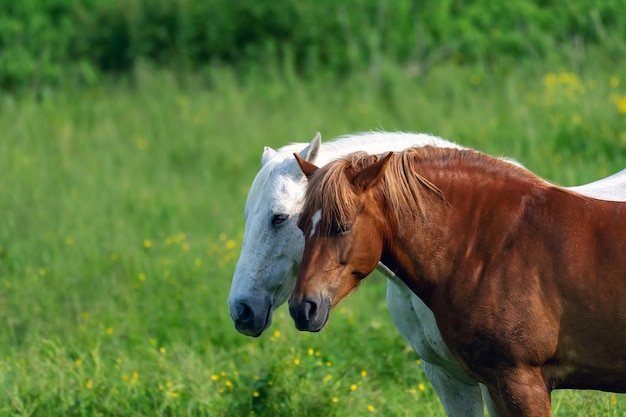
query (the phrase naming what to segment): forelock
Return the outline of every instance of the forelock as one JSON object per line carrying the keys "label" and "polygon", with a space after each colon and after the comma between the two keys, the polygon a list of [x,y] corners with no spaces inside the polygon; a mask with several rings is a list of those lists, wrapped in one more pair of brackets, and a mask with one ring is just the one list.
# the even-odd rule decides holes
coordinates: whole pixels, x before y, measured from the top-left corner
{"label": "forelock", "polygon": [[[351,180],[355,174],[378,161],[386,155],[370,155],[364,152],[357,152],[323,166],[311,176],[307,187],[301,219],[301,227],[306,231],[311,228],[311,219],[316,212],[321,210],[322,215],[317,227],[320,234],[326,235],[339,227],[353,222],[361,207],[361,200],[357,198]],[[374,188],[378,199],[386,204],[398,223],[404,216],[423,215],[425,194],[432,194],[445,200],[439,189],[413,170],[414,161],[424,150],[419,146],[392,155],[380,185]]]}
{"label": "forelock", "polygon": [[358,213],[360,205],[350,181],[352,175],[367,165],[363,159],[374,160],[378,157],[361,152],[357,152],[335,161],[329,163],[318,170],[309,178],[305,194],[301,218],[303,231],[310,230],[312,226],[311,222],[316,213],[321,213],[316,229],[320,235],[327,235],[341,226],[352,222]]}

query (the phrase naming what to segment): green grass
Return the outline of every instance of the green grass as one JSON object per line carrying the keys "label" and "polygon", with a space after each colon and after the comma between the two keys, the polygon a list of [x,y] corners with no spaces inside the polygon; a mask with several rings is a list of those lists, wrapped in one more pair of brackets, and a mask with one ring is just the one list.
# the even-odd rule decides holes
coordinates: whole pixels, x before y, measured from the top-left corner
{"label": "green grass", "polygon": [[[236,334],[228,315],[226,300],[242,237],[244,196],[260,164],[263,145],[278,147],[293,141],[308,141],[318,129],[327,140],[343,133],[373,129],[427,131],[493,154],[513,157],[549,180],[568,185],[590,181],[626,168],[626,75],[596,67],[574,73],[559,68],[518,71],[494,78],[479,68],[443,67],[415,79],[394,68],[337,82],[323,78],[304,83],[287,70],[239,83],[225,70],[182,78],[140,69],[133,84],[113,85],[107,89],[52,93],[42,97],[1,98],[0,105],[0,329],[0,415],[67,416],[167,415],[212,416],[254,415],[267,416],[421,416],[444,415],[412,352],[394,329],[386,311],[383,278],[374,276],[337,309],[327,329],[317,335],[296,332],[284,306],[278,313],[272,328],[258,340]],[[553,393],[553,410],[557,416],[617,416],[626,414],[626,398],[620,395],[579,391]]]}

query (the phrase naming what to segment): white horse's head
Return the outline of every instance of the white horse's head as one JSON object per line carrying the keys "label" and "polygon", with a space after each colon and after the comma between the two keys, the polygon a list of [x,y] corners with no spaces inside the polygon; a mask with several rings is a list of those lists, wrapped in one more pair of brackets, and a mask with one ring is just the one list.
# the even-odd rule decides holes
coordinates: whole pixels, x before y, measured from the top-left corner
{"label": "white horse's head", "polygon": [[238,331],[249,336],[258,336],[271,324],[273,311],[287,300],[293,289],[304,247],[304,239],[297,225],[298,216],[300,212],[302,194],[305,188],[306,181],[293,156],[293,152],[298,152],[300,156],[310,162],[314,162],[320,149],[321,139],[319,132],[308,146],[294,145],[281,148],[279,152],[266,147],[262,157],[262,168],[253,181],[245,206],[245,229],[240,257],[235,269],[228,301],[230,314]]}

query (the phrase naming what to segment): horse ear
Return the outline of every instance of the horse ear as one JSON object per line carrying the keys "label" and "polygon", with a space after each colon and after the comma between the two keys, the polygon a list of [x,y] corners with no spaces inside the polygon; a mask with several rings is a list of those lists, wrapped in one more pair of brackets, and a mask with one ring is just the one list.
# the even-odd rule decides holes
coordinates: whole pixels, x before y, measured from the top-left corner
{"label": "horse ear", "polygon": [[293,156],[294,155],[297,161],[300,168],[308,180],[314,172],[319,169],[317,166],[309,162],[301,157],[298,153],[294,153]]}
{"label": "horse ear", "polygon": [[378,161],[359,172],[352,178],[351,182],[354,187],[361,192],[365,191],[369,188],[377,183],[383,176],[385,169],[393,153],[394,152],[389,152]]}
{"label": "horse ear", "polygon": [[262,165],[264,165],[275,156],[277,152],[272,148],[270,147],[264,146],[264,151],[262,155]]}
{"label": "horse ear", "polygon": [[314,163],[319,153],[320,148],[321,144],[321,135],[318,131],[309,145],[304,149],[299,154],[301,158],[311,163]]}

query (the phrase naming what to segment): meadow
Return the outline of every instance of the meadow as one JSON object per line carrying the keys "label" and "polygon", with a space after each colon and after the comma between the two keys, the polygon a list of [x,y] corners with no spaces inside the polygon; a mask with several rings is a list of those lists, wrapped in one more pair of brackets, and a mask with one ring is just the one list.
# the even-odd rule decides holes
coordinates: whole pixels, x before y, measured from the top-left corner
{"label": "meadow", "polygon": [[[248,188],[259,167],[263,146],[279,147],[288,143],[309,141],[317,130],[326,141],[345,133],[368,130],[397,130],[432,133],[491,154],[513,157],[541,176],[563,185],[575,185],[601,178],[626,167],[626,71],[590,64],[555,68],[530,64],[496,75],[481,66],[440,66],[418,76],[390,64],[377,72],[361,72],[342,79],[319,77],[304,81],[287,67],[237,78],[227,69],[212,68],[186,76],[139,66],[131,79],[89,89],[66,90],[0,97],[0,394],[0,416],[443,416],[443,410],[419,365],[419,359],[397,333],[386,312],[384,279],[373,276],[338,308],[326,329],[318,334],[296,332],[285,306],[277,312],[272,327],[257,340],[236,333],[225,303],[243,235],[243,208]],[[585,391],[560,391],[553,394],[554,416],[626,416],[626,395]]]}

